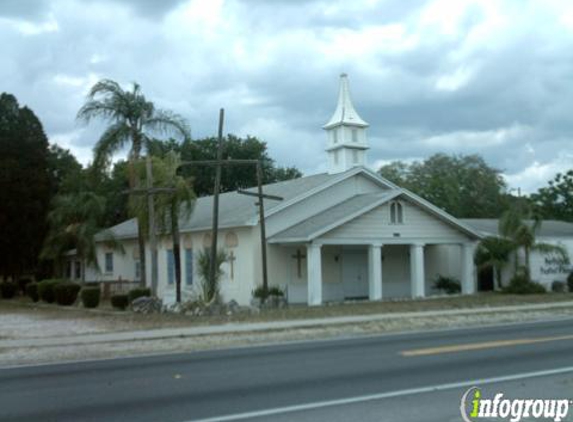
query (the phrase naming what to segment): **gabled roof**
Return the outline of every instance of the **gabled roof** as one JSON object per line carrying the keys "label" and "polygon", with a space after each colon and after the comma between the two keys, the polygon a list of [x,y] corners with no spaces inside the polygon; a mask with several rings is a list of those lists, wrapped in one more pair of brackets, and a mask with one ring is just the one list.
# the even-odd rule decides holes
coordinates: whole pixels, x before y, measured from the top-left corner
{"label": "gabled roof", "polygon": [[[477,238],[483,237],[480,233],[461,221],[455,218],[416,195],[395,185],[369,169],[361,167],[355,167],[343,173],[335,174],[324,173],[276,183],[264,185],[264,193],[277,196],[284,197],[283,201],[265,200],[265,216],[270,216],[296,204],[313,195],[359,174],[378,184],[384,191],[379,193],[359,195],[354,196],[359,199],[356,204],[349,200],[345,201],[326,211],[321,212],[317,217],[323,218],[328,217],[328,224],[323,225],[316,222],[301,222],[291,228],[301,225],[308,228],[314,225],[317,229],[329,227],[335,223],[335,218],[340,217],[337,221],[341,224],[365,212],[397,195],[402,195],[444,221]],[[256,198],[239,194],[235,191],[221,194],[219,198],[219,228],[226,228],[253,226],[258,224],[258,210],[255,206]],[[182,232],[201,231],[210,230],[212,222],[212,212],[213,196],[198,198],[191,219],[180,219],[179,225]],[[137,237],[137,227],[135,219],[131,219],[110,228],[111,233],[118,239],[132,239]],[[249,188],[251,192],[256,192],[256,188]],[[102,236],[98,235],[97,240],[103,240]]]}
{"label": "gabled roof", "polygon": [[[543,220],[539,229],[536,235],[543,237],[569,237],[573,238],[573,223],[555,220]],[[461,219],[462,222],[472,227],[477,231],[486,236],[495,236],[499,235],[499,219]],[[534,221],[530,220],[526,220],[527,224],[532,225]]]}
{"label": "gabled roof", "polygon": [[350,125],[362,127],[369,127],[368,123],[363,120],[358,114],[353,105],[351,100],[347,74],[342,73],[340,77],[340,84],[338,102],[334,113],[329,121],[323,127],[323,129],[327,129],[341,125]]}
{"label": "gabled roof", "polygon": [[281,232],[271,237],[268,241],[272,243],[309,241],[354,218],[384,203],[401,194],[400,190],[390,190],[385,192],[368,194],[360,194],[352,197],[341,203],[336,205]]}
{"label": "gabled roof", "polygon": [[[221,194],[219,198],[219,227],[224,228],[248,226],[258,224],[258,208],[254,206],[257,198],[239,194],[235,191]],[[288,202],[326,183],[334,176],[324,173],[296,179],[264,185],[264,193],[284,197],[284,202]],[[205,196],[197,199],[193,213],[189,219],[180,219],[180,228],[182,232],[207,230],[211,228],[212,220],[212,212],[213,196]],[[134,218],[109,228],[115,237],[123,239],[137,237],[137,226]],[[281,205],[281,201],[265,200],[265,207],[267,212],[271,212]],[[256,188],[249,188],[251,192],[256,192]],[[102,240],[100,235],[96,240]]]}

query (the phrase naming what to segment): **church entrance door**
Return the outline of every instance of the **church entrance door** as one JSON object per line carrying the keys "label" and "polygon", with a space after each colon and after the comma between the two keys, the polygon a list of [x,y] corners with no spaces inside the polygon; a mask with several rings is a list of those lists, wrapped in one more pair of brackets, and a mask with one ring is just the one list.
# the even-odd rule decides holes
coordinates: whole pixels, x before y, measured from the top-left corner
{"label": "church entrance door", "polygon": [[345,299],[368,299],[368,264],[366,251],[356,250],[358,251],[345,251],[342,257],[343,260],[342,265],[343,286]]}

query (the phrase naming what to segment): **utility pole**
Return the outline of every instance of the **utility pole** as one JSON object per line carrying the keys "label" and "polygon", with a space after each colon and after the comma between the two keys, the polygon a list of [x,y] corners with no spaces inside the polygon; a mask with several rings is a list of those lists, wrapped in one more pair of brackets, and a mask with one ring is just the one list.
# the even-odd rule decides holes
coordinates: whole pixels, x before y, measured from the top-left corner
{"label": "utility pole", "polygon": [[[157,243],[156,234],[155,215],[154,198],[152,194],[148,194],[147,197],[148,212],[149,234],[149,238],[151,257],[151,291],[154,296],[157,294],[158,278],[158,262]],[[146,183],[147,191],[150,192],[153,188],[153,178],[151,157],[148,150],[146,161]]]}
{"label": "utility pole", "polygon": [[218,225],[219,203],[219,194],[221,178],[221,166],[223,143],[222,139],[223,135],[224,109],[222,107],[219,114],[218,137],[217,157],[216,161],[217,163],[215,169],[215,180],[213,204],[212,227],[211,252],[210,255],[210,271],[209,275],[211,284],[214,287],[217,269],[217,249]]}

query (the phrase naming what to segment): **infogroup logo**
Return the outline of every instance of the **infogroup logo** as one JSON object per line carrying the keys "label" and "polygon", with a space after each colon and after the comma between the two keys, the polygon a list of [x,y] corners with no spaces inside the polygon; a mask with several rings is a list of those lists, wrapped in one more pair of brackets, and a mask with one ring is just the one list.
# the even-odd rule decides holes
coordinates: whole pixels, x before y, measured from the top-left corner
{"label": "infogroup logo", "polygon": [[477,387],[472,387],[464,393],[461,400],[460,409],[462,417],[465,422],[474,422],[483,418],[497,418],[501,420],[508,420],[511,422],[519,422],[524,418],[535,419],[552,420],[556,422],[560,422],[568,415],[570,407],[573,403],[570,399],[505,399],[503,393],[498,393],[494,395],[493,399],[483,399],[481,390]]}

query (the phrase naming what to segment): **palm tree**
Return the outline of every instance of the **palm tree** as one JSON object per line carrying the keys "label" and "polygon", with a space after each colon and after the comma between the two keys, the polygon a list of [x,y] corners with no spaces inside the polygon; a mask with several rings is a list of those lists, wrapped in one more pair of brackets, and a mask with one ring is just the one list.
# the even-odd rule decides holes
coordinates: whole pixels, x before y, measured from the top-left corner
{"label": "palm tree", "polygon": [[541,227],[542,221],[540,217],[529,210],[524,210],[520,208],[514,207],[503,214],[499,222],[499,230],[500,234],[513,243],[514,251],[515,269],[517,274],[519,267],[519,250],[524,250],[524,263],[523,267],[527,278],[530,279],[531,274],[530,261],[531,251],[537,251],[543,254],[551,254],[556,255],[568,263],[569,259],[567,250],[561,246],[536,241],[537,233]]}
{"label": "palm tree", "polygon": [[156,165],[155,168],[156,179],[159,186],[173,189],[173,192],[158,196],[157,216],[158,220],[164,231],[168,231],[172,234],[176,288],[176,299],[177,303],[181,303],[181,259],[180,242],[179,219],[186,220],[190,217],[193,211],[195,203],[195,195],[190,181],[177,174],[177,171],[181,163],[181,159],[178,153],[170,151],[161,162],[161,165]]}
{"label": "palm tree", "polygon": [[[110,233],[102,229],[99,223],[103,220],[105,213],[105,199],[91,192],[82,192],[74,194],[59,195],[54,198],[52,210],[48,214],[49,231],[41,253],[41,259],[53,259],[57,264],[61,264],[61,259],[68,250],[75,248],[77,255],[85,266],[91,265],[99,271],[96,249],[96,235],[104,236],[109,247],[122,249]],[[82,273],[82,281],[85,281],[85,269]],[[60,268],[61,273],[61,265],[56,265]]]}
{"label": "palm tree", "polygon": [[509,261],[511,254],[514,250],[514,246],[513,242],[503,238],[492,236],[482,239],[477,248],[474,257],[474,261],[480,270],[481,269],[492,267],[494,271],[497,290],[502,288],[502,271]]}
{"label": "palm tree", "polygon": [[[143,149],[148,147],[150,133],[177,133],[186,138],[190,138],[190,130],[184,119],[171,112],[154,108],[154,104],[146,99],[137,83],[133,84],[131,90],[125,90],[115,81],[104,79],[96,83],[89,92],[86,101],[77,114],[77,119],[86,123],[95,118],[101,118],[111,124],[103,133],[94,149],[94,167],[107,167],[114,153],[129,145],[130,179],[129,177],[130,189],[139,186],[141,179],[137,177],[133,168],[133,164],[140,156]],[[138,238],[142,286],[146,284],[145,241],[145,234],[148,230],[138,219]]]}

